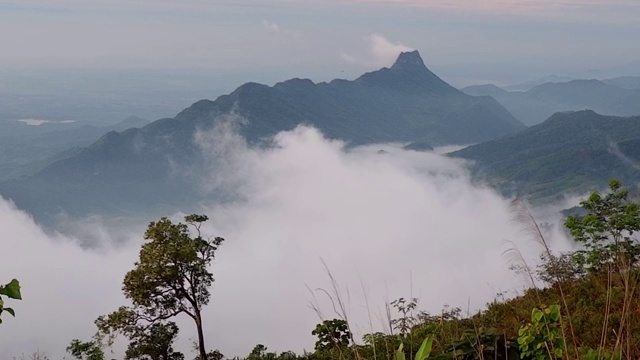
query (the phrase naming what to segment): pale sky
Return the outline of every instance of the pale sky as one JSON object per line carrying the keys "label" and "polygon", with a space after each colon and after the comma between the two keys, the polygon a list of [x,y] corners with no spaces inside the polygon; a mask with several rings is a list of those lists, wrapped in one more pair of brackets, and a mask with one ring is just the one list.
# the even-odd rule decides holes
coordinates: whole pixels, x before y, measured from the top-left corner
{"label": "pale sky", "polygon": [[350,75],[389,65],[398,52],[407,49],[418,49],[431,69],[453,76],[481,79],[527,73],[536,76],[617,66],[640,60],[640,47],[636,45],[640,30],[640,0],[341,0],[89,0],[0,0],[0,67],[116,67],[206,69],[218,71],[243,71],[247,69],[286,69],[293,76],[318,78],[322,81],[336,77],[343,71]]}

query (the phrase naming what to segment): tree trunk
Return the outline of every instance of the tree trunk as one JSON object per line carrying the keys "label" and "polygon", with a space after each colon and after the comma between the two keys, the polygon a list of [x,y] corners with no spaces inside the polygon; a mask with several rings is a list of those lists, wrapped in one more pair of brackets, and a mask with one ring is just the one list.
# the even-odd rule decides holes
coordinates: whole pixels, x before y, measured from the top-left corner
{"label": "tree trunk", "polygon": [[205,347],[204,341],[204,337],[202,325],[202,319],[201,314],[199,309],[195,310],[196,321],[198,336],[198,341],[200,357],[200,360],[207,360],[207,353]]}

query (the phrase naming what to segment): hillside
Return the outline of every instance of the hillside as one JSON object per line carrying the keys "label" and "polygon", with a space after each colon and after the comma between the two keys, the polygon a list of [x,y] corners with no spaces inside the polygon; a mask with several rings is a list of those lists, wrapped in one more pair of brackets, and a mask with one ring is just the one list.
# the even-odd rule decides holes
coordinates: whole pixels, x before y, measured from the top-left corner
{"label": "hillside", "polygon": [[462,89],[466,94],[474,96],[491,96],[495,98],[500,96],[504,96],[510,92],[496,85],[490,84],[486,84],[484,85],[474,85],[466,87]]}
{"label": "hillside", "polygon": [[36,126],[30,126],[16,121],[0,123],[0,181],[17,177],[24,174],[31,174],[61,158],[67,157],[79,148],[88,146],[105,134],[110,131],[122,131],[134,127],[142,127],[150,122],[137,117],[132,116],[116,124],[105,126],[98,126],[90,123],[81,125],[58,123],[46,123]]}
{"label": "hillside", "polygon": [[527,91],[508,91],[492,85],[473,86],[461,89],[466,93],[475,96],[492,96],[506,108],[518,119],[528,125],[538,124],[557,112],[564,111],[576,111],[589,109],[601,114],[619,116],[631,116],[640,115],[640,90],[633,88],[633,78],[613,79],[607,81],[593,80],[574,80],[567,82],[554,83],[550,82],[534,87]]}
{"label": "hillside", "polygon": [[629,89],[640,89],[640,76],[623,76],[618,78],[607,79],[603,80],[604,83],[617,86],[622,88]]}
{"label": "hillside", "polygon": [[549,82],[554,83],[569,82],[576,79],[571,77],[565,76],[560,76],[552,74],[552,75],[543,76],[541,77],[517,84],[506,85],[502,87],[504,89],[508,91],[527,91],[535,87]]}
{"label": "hillside", "polygon": [[239,125],[239,132],[251,143],[258,143],[283,130],[290,130],[300,124],[310,124],[318,128],[328,137],[345,140],[351,145],[394,141],[420,144],[422,148],[435,145],[475,143],[499,137],[526,128],[492,97],[473,97],[455,89],[427,69],[417,51],[401,53],[392,67],[364,74],[353,81],[339,80],[317,84],[305,79],[293,79],[270,86],[254,83],[244,84],[231,93],[218,97],[215,101],[201,100],[180,112],[175,118],[161,119],[139,129],[131,129],[121,132],[112,131],[81,151],[51,164],[32,176],[0,184],[0,194],[13,200],[21,207],[35,214],[37,218],[63,211],[72,215],[93,212],[159,209],[160,205],[192,204],[203,196],[186,173],[198,168],[201,154],[192,140],[196,129],[207,129],[219,122],[222,114],[240,114],[247,121]]}
{"label": "hillside", "polygon": [[253,83],[243,85],[230,94],[219,97],[216,101],[203,101],[195,104],[177,117],[192,121],[212,121],[217,114],[230,112],[236,105],[239,113],[248,119],[249,124],[242,129],[244,135],[253,141],[305,123],[314,125],[329,137],[342,139],[354,144],[393,141],[426,141],[435,145],[484,141],[525,128],[518,121],[493,99],[471,97],[450,86],[426,68],[418,52],[402,53],[393,66],[365,74],[353,81],[339,79],[326,83],[315,84],[307,79],[293,79],[279,83],[272,87]]}
{"label": "hillside", "polygon": [[606,185],[610,178],[615,177],[629,183],[635,183],[640,175],[640,117],[624,117],[604,116],[588,110],[583,111],[557,113],[544,122],[518,133],[499,139],[476,145],[451,153],[451,156],[463,158],[473,161],[472,169],[477,178],[496,186],[507,194],[525,195],[535,199],[547,199],[566,191],[573,192],[580,192]]}

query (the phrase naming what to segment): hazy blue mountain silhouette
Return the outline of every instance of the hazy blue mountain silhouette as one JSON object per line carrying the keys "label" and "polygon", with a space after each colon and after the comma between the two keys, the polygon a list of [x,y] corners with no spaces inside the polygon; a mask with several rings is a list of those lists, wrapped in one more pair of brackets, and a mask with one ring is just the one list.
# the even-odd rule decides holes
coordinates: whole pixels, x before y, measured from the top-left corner
{"label": "hazy blue mountain silhouette", "polygon": [[494,99],[488,96],[474,97],[455,89],[430,71],[417,51],[401,53],[393,66],[367,73],[352,81],[338,79],[327,83],[315,83],[307,79],[292,79],[269,86],[248,82],[227,95],[220,96],[215,100],[201,100],[180,112],[176,117],[161,119],[140,128],[109,132],[90,146],[51,164],[32,176],[0,184],[0,193],[41,218],[59,211],[79,216],[88,212],[155,210],[164,205],[174,208],[178,205],[188,206],[203,197],[192,183],[197,180],[184,174],[198,167],[201,155],[193,140],[196,129],[210,129],[226,114],[236,114],[247,120],[238,125],[238,131],[252,144],[259,143],[281,131],[292,129],[301,124],[308,124],[317,128],[330,138],[341,139],[352,145],[382,142],[401,142],[421,144],[422,149],[434,145],[477,143],[521,130],[526,128]]}
{"label": "hazy blue mountain silhouette", "polygon": [[640,88],[635,88],[638,78],[630,77],[621,78],[605,80],[574,80],[566,82],[550,82],[536,86],[527,91],[508,91],[493,85],[479,85],[467,87],[462,89],[465,93],[475,96],[492,96],[513,114],[518,119],[529,126],[538,124],[557,112],[566,111],[593,110],[601,114],[619,116],[631,116],[640,115]]}

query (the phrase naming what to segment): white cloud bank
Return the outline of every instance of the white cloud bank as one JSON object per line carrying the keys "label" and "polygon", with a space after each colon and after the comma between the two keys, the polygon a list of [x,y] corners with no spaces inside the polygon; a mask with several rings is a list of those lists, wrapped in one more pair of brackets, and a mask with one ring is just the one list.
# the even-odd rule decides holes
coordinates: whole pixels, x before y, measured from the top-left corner
{"label": "white cloud bank", "polygon": [[49,237],[26,215],[0,197],[0,231],[2,239],[0,270],[0,283],[8,283],[13,277],[21,281],[23,301],[7,300],[7,306],[13,307],[16,312],[15,320],[3,312],[3,323],[0,327],[0,359],[10,359],[23,353],[28,354],[39,349],[57,357],[63,354],[66,347],[72,338],[90,336],[94,333],[93,319],[101,313],[109,311],[124,298],[117,290],[127,269],[135,259],[135,247],[116,252],[105,248],[95,253],[84,252],[72,239],[61,237]]}
{"label": "white cloud bank", "polygon": [[274,32],[278,32],[280,30],[280,26],[278,24],[271,22],[267,20],[263,20],[262,23],[263,27],[267,29]]}
{"label": "white cloud bank", "polygon": [[399,42],[393,42],[389,40],[383,36],[378,34],[371,34],[367,39],[370,44],[370,48],[372,53],[376,58],[379,61],[386,64],[393,63],[398,56],[401,52],[403,52],[415,50]]}
{"label": "white cloud bank", "polygon": [[342,60],[348,63],[358,63],[365,66],[391,66],[397,58],[401,52],[412,51],[415,49],[400,42],[394,42],[380,34],[374,33],[363,38],[367,44],[368,56],[367,54],[368,60],[359,60],[357,57],[346,52],[341,52],[339,55]]}
{"label": "white cloud bank", "polygon": [[[420,308],[437,312],[445,305],[478,308],[500,291],[520,289],[522,285],[510,271],[502,254],[507,238],[530,250],[532,245],[519,234],[519,227],[513,224],[509,203],[488,189],[473,187],[461,164],[436,154],[405,151],[390,145],[345,150],[342,143],[325,140],[316,130],[304,127],[277,135],[272,150],[250,150],[238,136],[224,132],[201,134],[200,143],[210,153],[218,171],[210,175],[212,191],[234,190],[239,199],[231,204],[209,206],[210,231],[226,238],[214,266],[215,281],[212,300],[205,312],[207,347],[220,349],[227,356],[246,355],[257,342],[277,351],[313,349],[312,329],[319,319],[309,307],[310,295],[306,287],[331,287],[320,260],[324,259],[349,298],[349,313],[359,336],[370,329],[362,287],[368,295],[374,328],[381,329],[379,315],[385,301],[413,295],[420,298]],[[16,277],[23,283],[24,301],[11,303],[17,312],[16,319],[8,318],[0,328],[0,358],[5,359],[38,349],[60,359],[71,338],[87,339],[94,333],[93,320],[122,304],[121,279],[135,259],[142,234],[136,232],[130,245],[120,250],[81,251],[71,240],[47,237],[28,217],[0,199],[0,231],[3,237],[0,281]],[[182,318],[179,349],[187,353],[195,333],[189,321]],[[322,302],[326,317],[335,317],[326,301]],[[226,154],[223,162],[215,155]]]}

